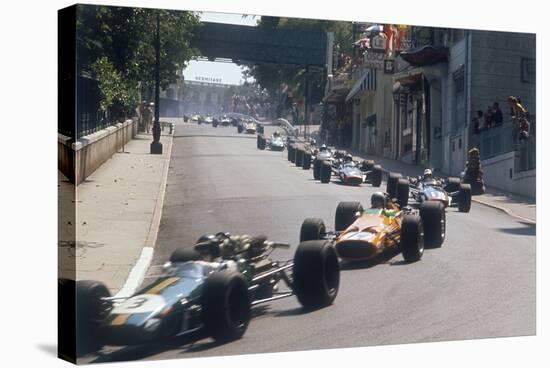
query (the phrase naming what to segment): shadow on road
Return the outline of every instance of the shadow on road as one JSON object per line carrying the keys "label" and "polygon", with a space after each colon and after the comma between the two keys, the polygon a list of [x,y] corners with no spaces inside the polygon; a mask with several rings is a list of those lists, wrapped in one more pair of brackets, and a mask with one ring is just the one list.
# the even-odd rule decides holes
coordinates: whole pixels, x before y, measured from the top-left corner
{"label": "shadow on road", "polygon": [[[387,263],[393,258],[400,253],[398,249],[391,249],[384,252],[379,255],[367,260],[363,261],[340,261],[340,267],[341,271],[351,271],[361,269],[366,269],[385,263]],[[393,262],[388,264],[393,265]]]}
{"label": "shadow on road", "polygon": [[520,221],[519,223],[523,225],[522,227],[506,228],[501,228],[497,229],[498,231],[509,234],[513,235],[526,236],[536,236],[536,224]]}

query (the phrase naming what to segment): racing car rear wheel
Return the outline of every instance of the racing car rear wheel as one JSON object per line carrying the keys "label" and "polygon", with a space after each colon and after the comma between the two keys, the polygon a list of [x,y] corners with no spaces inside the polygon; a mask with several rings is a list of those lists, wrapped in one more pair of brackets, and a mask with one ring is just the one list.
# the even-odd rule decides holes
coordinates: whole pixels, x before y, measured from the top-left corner
{"label": "racing car rear wheel", "polygon": [[302,306],[307,309],[315,309],[324,307],[332,304],[338,292],[340,276],[340,271],[338,258],[335,250],[331,242],[326,240],[312,240],[300,243],[297,249],[294,257],[293,278],[293,290]]}
{"label": "racing car rear wheel", "polygon": [[103,283],[97,281],[85,280],[80,280],[76,282],[76,348],[77,356],[82,356],[100,349],[104,345],[101,343],[102,338],[99,332],[99,328],[103,320],[107,317],[109,304],[103,299],[111,296],[109,291]]}
{"label": "racing car rear wheel", "polygon": [[314,180],[320,180],[320,173],[321,169],[322,161],[317,159],[314,159],[313,164],[313,174]]}
{"label": "racing car rear wheel", "polygon": [[379,187],[381,186],[382,178],[382,167],[379,165],[374,165],[371,172],[370,173],[370,180],[373,187]]}
{"label": "racing car rear wheel", "polygon": [[409,182],[408,180],[403,178],[399,178],[397,182],[397,187],[396,196],[398,203],[401,208],[406,206],[408,205],[409,193]]}
{"label": "racing car rear wheel", "polygon": [[469,212],[471,207],[471,185],[469,184],[460,184],[459,187],[459,191],[457,199],[458,203],[458,208],[460,212]]}
{"label": "racing car rear wheel", "polygon": [[261,135],[258,135],[257,138],[257,148],[260,149]]}
{"label": "racing car rear wheel", "polygon": [[357,219],[357,215],[362,213],[364,209],[360,202],[340,202],[337,207],[335,215],[335,232],[343,231],[349,227]]}
{"label": "racing car rear wheel", "polygon": [[388,176],[386,192],[389,194],[390,198],[396,198],[397,192],[397,183],[399,178],[401,178],[401,174],[397,173],[390,172]]}
{"label": "racing car rear wheel", "polygon": [[361,170],[364,171],[369,171],[373,169],[375,165],[375,162],[372,160],[364,160],[361,165]]}
{"label": "racing car rear wheel", "polygon": [[243,275],[236,271],[232,270],[222,270],[211,274],[205,281],[203,288],[202,300],[203,316],[203,320],[208,334],[217,341],[227,341],[240,338],[245,332],[248,326],[251,315],[251,305],[249,296],[247,283]]}
{"label": "racing car rear wheel", "polygon": [[311,166],[311,153],[307,152],[304,152],[303,157],[302,168],[305,170],[309,170]]}
{"label": "racing car rear wheel", "polygon": [[459,190],[460,185],[461,181],[460,178],[454,177],[449,177],[445,186],[444,189],[447,192],[455,192]]}
{"label": "racing car rear wheel", "polygon": [[300,235],[300,242],[311,240],[318,240],[322,239],[325,235],[326,231],[326,227],[323,220],[318,218],[306,218],[301,226]]}
{"label": "racing car rear wheel", "polygon": [[238,127],[237,125],[237,130],[239,134],[243,132],[244,128],[240,125]]}
{"label": "racing car rear wheel", "polygon": [[298,167],[302,167],[304,153],[303,149],[299,148],[297,148],[295,154],[295,166]]}
{"label": "racing car rear wheel", "polygon": [[332,167],[330,163],[326,161],[322,161],[321,163],[320,172],[320,179],[322,183],[329,183],[332,175]]}
{"label": "racing car rear wheel", "polygon": [[400,245],[403,256],[406,262],[414,262],[420,260],[423,254],[424,248],[424,233],[423,224],[420,216],[414,215],[405,215],[402,222],[401,229],[401,236]]}
{"label": "racing car rear wheel", "polygon": [[291,163],[295,163],[296,153],[296,148],[294,144],[290,144],[289,147],[288,152],[290,159],[289,159]]}
{"label": "racing car rear wheel", "polygon": [[445,207],[442,202],[436,201],[425,201],[420,206],[419,212],[424,226],[425,240],[426,246],[433,248],[441,247],[446,235],[446,218]]}

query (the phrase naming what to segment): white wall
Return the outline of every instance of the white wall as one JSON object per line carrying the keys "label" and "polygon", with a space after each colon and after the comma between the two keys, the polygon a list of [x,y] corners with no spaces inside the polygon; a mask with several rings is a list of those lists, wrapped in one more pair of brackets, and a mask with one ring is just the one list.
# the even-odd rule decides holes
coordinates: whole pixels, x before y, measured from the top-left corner
{"label": "white wall", "polygon": [[508,192],[525,196],[535,198],[536,194],[536,170],[532,170],[514,173],[515,152],[511,152],[491,158],[481,162],[484,173],[484,180],[486,185],[492,187],[500,189]]}

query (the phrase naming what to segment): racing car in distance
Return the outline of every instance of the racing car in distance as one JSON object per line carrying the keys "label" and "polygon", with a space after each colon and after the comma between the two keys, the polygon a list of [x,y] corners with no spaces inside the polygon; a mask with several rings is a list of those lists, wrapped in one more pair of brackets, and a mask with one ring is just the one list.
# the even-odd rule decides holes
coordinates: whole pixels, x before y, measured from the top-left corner
{"label": "racing car in distance", "polygon": [[[355,161],[350,154],[343,152],[337,151],[333,156],[331,160],[324,160],[319,162],[319,180],[323,183],[329,183],[332,175],[337,175],[342,183],[350,185],[359,185],[363,183],[370,183],[375,187],[380,187],[382,180],[382,167],[379,165],[375,165],[374,161],[370,160],[365,160],[362,162]],[[314,179],[315,177],[315,167],[314,165]]]}
{"label": "racing car in distance", "polygon": [[[339,264],[335,249],[331,243],[323,240],[302,242],[298,246],[293,259],[285,261],[275,261],[270,258],[272,251],[278,248],[289,248],[288,244],[268,241],[264,236],[232,236],[227,233],[201,236],[193,248],[177,248],[162,269],[161,276],[128,298],[111,297],[106,286],[98,281],[77,281],[72,290],[76,293],[77,350],[79,356],[95,351],[106,345],[118,346],[139,345],[163,338],[175,337],[195,333],[200,337],[211,337],[217,341],[222,342],[240,338],[246,332],[251,316],[251,307],[295,295],[302,306],[307,310],[314,310],[328,306],[333,303],[339,288]],[[283,291],[279,289],[281,283],[287,286]]]}
{"label": "racing car in distance", "polygon": [[228,117],[228,116],[224,114],[221,118],[220,121],[221,125],[224,126],[230,126],[232,123],[232,119]]}
{"label": "racing car in distance", "polygon": [[308,218],[302,223],[300,233],[300,241],[317,240],[328,240],[333,243],[339,258],[345,261],[363,261],[371,259],[387,251],[394,250],[400,250],[406,262],[412,262],[420,260],[426,247],[440,247],[445,239],[446,221],[444,206],[439,202],[426,202],[421,204],[418,211],[409,206],[402,207],[386,193],[376,192],[371,196],[371,208],[365,210],[359,202],[340,202],[336,209],[334,231],[327,231],[323,220],[318,218]]}
{"label": "racing car in distance", "polygon": [[293,163],[298,167],[301,167],[305,170],[310,170],[313,159],[318,153],[320,148],[317,147],[316,139],[310,138],[304,142],[297,142],[293,139],[288,145],[288,160]]}
{"label": "racing car in distance", "polygon": [[431,201],[441,202],[445,208],[450,207],[457,207],[460,212],[469,212],[471,207],[471,188],[470,184],[462,183],[459,178],[451,177],[447,179],[438,178],[434,177],[431,169],[425,169],[423,176],[415,177],[401,178],[401,175],[397,173],[389,173],[387,184],[387,192],[391,194],[395,193],[399,197],[399,201],[405,205],[407,204],[404,190],[398,195],[396,191],[397,181],[407,180],[409,187],[409,192],[406,196],[408,199],[409,195],[412,199],[419,203]]}
{"label": "racing car in distance", "polygon": [[262,134],[258,134],[257,139],[257,148],[261,150],[265,150],[267,146],[271,151],[283,151],[285,148],[285,141],[283,137],[276,131],[271,136],[271,137],[266,139]]}
{"label": "racing car in distance", "polygon": [[244,121],[240,120],[237,126],[237,130],[239,134],[240,133],[244,132],[247,134],[256,134],[257,128],[257,124],[250,120],[248,121]]}

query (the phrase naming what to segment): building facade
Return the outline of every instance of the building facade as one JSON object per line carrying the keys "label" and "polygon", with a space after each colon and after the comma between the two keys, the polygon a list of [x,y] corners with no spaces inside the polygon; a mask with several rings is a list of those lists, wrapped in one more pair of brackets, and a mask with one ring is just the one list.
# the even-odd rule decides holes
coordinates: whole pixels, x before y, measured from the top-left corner
{"label": "building facade", "polygon": [[[430,167],[443,174],[458,176],[465,168],[468,150],[475,147],[480,150],[486,185],[507,191],[533,197],[535,193],[536,108],[535,83],[535,34],[380,25],[381,32],[372,36],[347,75],[335,70],[333,79],[344,77],[345,83],[329,83],[326,100],[348,107],[340,110],[352,112],[342,117],[352,122],[351,148],[373,155],[394,159],[424,167]],[[517,138],[517,130],[511,119],[507,96],[518,96],[530,114],[531,136],[529,140],[520,142]],[[486,127],[485,116],[495,116],[497,103],[503,120]]]}

